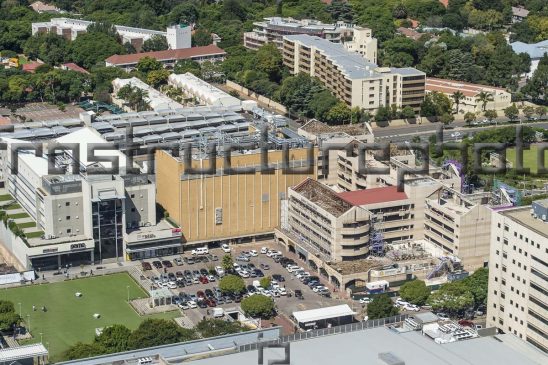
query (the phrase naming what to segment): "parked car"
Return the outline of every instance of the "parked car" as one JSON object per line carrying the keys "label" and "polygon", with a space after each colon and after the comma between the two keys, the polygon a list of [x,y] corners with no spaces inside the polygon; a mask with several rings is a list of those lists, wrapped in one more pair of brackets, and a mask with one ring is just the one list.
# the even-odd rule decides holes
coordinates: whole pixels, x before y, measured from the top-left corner
{"label": "parked car", "polygon": [[400,307],[404,307],[409,304],[409,303],[400,298],[397,298],[395,302],[396,305]]}
{"label": "parked car", "polygon": [[205,276],[200,276],[199,278],[199,282],[203,284],[208,284],[209,282],[208,278]]}
{"label": "parked car", "polygon": [[152,263],[155,268],[157,269],[161,269],[163,267],[161,262],[159,261],[153,261]]}
{"label": "parked car", "polygon": [[318,292],[325,289],[328,290],[328,288],[322,285],[317,285],[319,286],[315,286],[313,289],[313,291],[317,293]]}
{"label": "parked car", "polygon": [[222,243],[221,248],[225,253],[230,253],[231,251],[231,249],[228,244],[223,244]]}
{"label": "parked car", "polygon": [[264,277],[264,273],[259,269],[255,269],[254,271],[257,277]]}
{"label": "parked car", "polygon": [[197,290],[196,296],[198,299],[202,299],[205,298],[205,294],[204,291],[200,291],[202,290],[198,291]]}
{"label": "parked car", "polygon": [[441,313],[436,313],[436,315],[437,315],[439,319],[444,320],[449,320],[450,318],[447,314],[443,313],[439,312]]}
{"label": "parked car", "polygon": [[256,250],[253,250],[249,251],[250,256],[255,257],[259,256],[258,255],[258,252]]}
{"label": "parked car", "polygon": [[246,270],[241,270],[239,273],[239,275],[243,278],[248,278],[250,277],[250,273]]}
{"label": "parked car", "polygon": [[294,291],[294,294],[296,298],[301,299],[303,298],[303,295],[301,290],[298,289]]}
{"label": "parked car", "polygon": [[363,305],[368,304],[370,304],[372,300],[370,298],[366,297],[359,299],[359,303]]}
{"label": "parked car", "polygon": [[262,263],[259,265],[261,269],[265,270],[269,270],[270,268],[271,267],[267,264]]}
{"label": "parked car", "polygon": [[238,261],[248,262],[250,261],[249,257],[242,255],[239,256],[235,259]]}
{"label": "parked car", "polygon": [[215,282],[216,280],[215,276],[210,274],[210,275],[207,276],[208,281],[211,282]]}
{"label": "parked car", "polygon": [[195,261],[193,257],[184,257],[184,259],[188,265],[191,265],[195,263]]}
{"label": "parked car", "polygon": [[463,319],[458,321],[458,324],[464,327],[476,328],[475,327],[475,323],[469,320],[465,320]]}
{"label": "parked car", "polygon": [[190,304],[189,306],[188,302],[179,302],[178,307],[181,309],[186,310],[190,308]]}
{"label": "parked car", "polygon": [[183,260],[179,257],[178,257],[174,259],[175,264],[178,266],[182,266],[183,264]]}
{"label": "parked car", "polygon": [[149,262],[143,261],[142,263],[142,267],[143,271],[145,271],[152,270],[152,266],[151,265]]}
{"label": "parked car", "polygon": [[262,247],[260,251],[261,254],[267,254],[269,250],[268,249],[267,247]]}
{"label": "parked car", "polygon": [[417,312],[421,309],[416,305],[412,304],[408,303],[408,304],[404,306],[404,309],[408,311],[415,311]]}
{"label": "parked car", "polygon": [[173,265],[169,260],[163,260],[162,262],[163,266],[167,267],[165,268],[169,268],[173,267]]}
{"label": "parked car", "polygon": [[193,249],[191,252],[191,253],[193,256],[200,255],[205,255],[209,253],[209,251],[207,247],[199,247],[201,248]]}
{"label": "parked car", "polygon": [[219,259],[217,255],[209,254],[206,256],[208,257],[210,261],[218,261]]}
{"label": "parked car", "polygon": [[220,266],[216,266],[215,269],[216,274],[220,277],[222,277],[226,274],[225,273],[224,269]]}

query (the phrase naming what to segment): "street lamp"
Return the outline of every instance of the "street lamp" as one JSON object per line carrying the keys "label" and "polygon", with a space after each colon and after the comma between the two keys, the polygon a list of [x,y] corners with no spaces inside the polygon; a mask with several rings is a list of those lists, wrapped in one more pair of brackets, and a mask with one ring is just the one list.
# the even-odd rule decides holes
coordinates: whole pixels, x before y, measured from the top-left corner
{"label": "street lamp", "polygon": [[22,305],[20,301],[18,304],[19,305],[20,313],[20,317],[22,317],[22,308],[21,310],[22,306],[21,308]]}
{"label": "street lamp", "polygon": [[43,334],[44,333],[40,332],[40,343],[43,343]]}
{"label": "street lamp", "polygon": [[30,318],[30,314],[27,314],[27,318],[28,330],[29,334],[31,331],[31,325]]}
{"label": "street lamp", "polygon": [[127,300],[129,304],[130,298],[130,291],[129,293],[130,286],[128,286],[130,285],[126,286],[127,290]]}

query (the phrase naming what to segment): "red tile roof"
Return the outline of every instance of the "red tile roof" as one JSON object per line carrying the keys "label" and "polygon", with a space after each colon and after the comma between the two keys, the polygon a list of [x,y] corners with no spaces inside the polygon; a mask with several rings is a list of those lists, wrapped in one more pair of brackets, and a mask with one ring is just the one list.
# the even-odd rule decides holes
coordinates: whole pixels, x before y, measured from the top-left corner
{"label": "red tile roof", "polygon": [[44,64],[42,63],[34,61],[27,63],[22,65],[22,71],[27,72],[34,73],[36,69],[37,68],[42,65]]}
{"label": "red tile roof", "polygon": [[498,87],[469,83],[461,81],[433,78],[427,77],[426,82],[425,89],[428,91],[436,91],[448,94],[451,94],[457,91],[461,91],[464,95],[469,97],[473,97],[483,91],[494,93],[506,91],[504,90],[506,89]]}
{"label": "red tile roof", "polygon": [[361,190],[347,192],[343,192],[338,194],[341,198],[345,200],[351,204],[357,206],[361,206],[369,204],[375,204],[385,202],[404,200],[408,198],[405,192],[398,192],[396,186],[387,186],[389,187],[384,187]]}
{"label": "red tile roof", "polygon": [[83,68],[74,63],[66,63],[62,65],[65,69],[66,69],[82,73],[87,74],[89,74],[89,72]]}
{"label": "red tile roof", "polygon": [[154,58],[159,61],[170,60],[177,60],[210,55],[225,55],[226,53],[224,50],[215,45],[212,44],[207,46],[187,48],[188,49],[163,50],[165,51],[146,52],[134,54],[122,55],[113,55],[106,59],[106,62],[115,65],[136,64],[141,58],[148,57]]}

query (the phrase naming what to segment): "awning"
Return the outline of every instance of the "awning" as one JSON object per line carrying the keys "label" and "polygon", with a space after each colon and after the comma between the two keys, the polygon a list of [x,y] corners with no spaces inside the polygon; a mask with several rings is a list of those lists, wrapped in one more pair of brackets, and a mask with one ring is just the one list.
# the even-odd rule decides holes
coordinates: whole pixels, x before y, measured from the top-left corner
{"label": "awning", "polygon": [[356,314],[347,304],[335,306],[316,309],[303,311],[293,312],[293,316],[298,323],[305,323],[309,322],[343,317],[348,316],[352,316]]}

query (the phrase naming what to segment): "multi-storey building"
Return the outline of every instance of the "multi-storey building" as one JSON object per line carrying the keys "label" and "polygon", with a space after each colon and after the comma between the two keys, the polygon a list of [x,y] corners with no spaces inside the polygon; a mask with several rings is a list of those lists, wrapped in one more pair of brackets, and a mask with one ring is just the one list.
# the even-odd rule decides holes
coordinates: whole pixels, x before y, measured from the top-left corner
{"label": "multi-storey building", "polygon": [[337,97],[351,107],[358,107],[367,111],[373,112],[382,106],[397,105],[400,109],[409,106],[418,113],[425,94],[425,74],[413,68],[397,68],[379,67],[374,63],[367,61],[357,53],[348,50],[342,45],[333,43],[319,37],[306,35],[293,35],[283,37],[283,61],[293,74],[304,73],[317,78]]}
{"label": "multi-storey building", "polygon": [[521,207],[498,211],[494,211],[491,223],[491,239],[489,269],[489,286],[487,309],[487,327],[495,327],[501,332],[512,334],[534,345],[546,353],[548,349],[548,221],[548,199],[533,202],[532,206]]}
{"label": "multi-storey building", "polygon": [[313,254],[324,261],[337,261],[352,260],[366,257],[369,251],[370,214],[364,209],[349,202],[328,187],[312,179],[308,179],[288,191],[287,214],[287,221],[282,223],[287,227],[285,233],[295,238],[295,250],[304,255]]}
{"label": "multi-storey building", "polygon": [[424,214],[424,238],[446,252],[459,258],[465,269],[472,271],[487,266],[489,254],[491,212],[486,204],[486,196],[480,196],[478,200],[473,200],[472,196],[465,195],[445,185],[426,198]]}
{"label": "multi-storey building", "polygon": [[[284,153],[280,148],[263,151],[252,149],[243,153],[233,152],[231,158],[231,168],[255,168],[254,172],[240,173],[233,173],[228,170],[224,156],[213,158],[216,164],[213,171],[206,173],[188,172],[190,166],[183,159],[165,151],[156,152],[156,165],[157,200],[169,213],[170,218],[181,225],[184,245],[192,245],[225,242],[247,242],[258,239],[273,237],[274,229],[280,225],[280,210],[286,195],[288,187],[297,185],[308,177],[317,177],[314,162],[318,149],[305,147],[301,145],[291,149],[288,159],[284,160]],[[190,164],[194,168],[209,168],[211,162],[210,158],[202,152],[194,151]],[[271,172],[264,171],[266,161]],[[274,135],[269,140],[275,140]]]}
{"label": "multi-storey building", "polygon": [[[472,112],[478,112],[490,109],[501,110],[511,105],[511,94],[503,88],[469,83],[465,82],[433,78],[426,78],[426,92],[428,93],[436,91],[444,94],[451,98],[455,92],[460,91],[464,96],[459,105],[459,113]],[[486,93],[490,95],[490,100],[486,102],[485,107],[482,102],[478,97],[480,93]]]}
{"label": "multi-storey building", "polygon": [[[31,146],[29,142],[7,139],[8,151],[4,159],[5,167],[9,172],[17,163],[17,172],[7,174],[6,190],[21,207],[22,214],[12,216],[15,225],[23,227],[24,236],[17,236],[6,227],[0,227],[3,244],[19,268],[55,268],[69,264],[94,263],[112,260],[117,261],[140,258],[133,255],[136,251],[148,257],[181,252],[180,230],[164,221],[157,224],[155,200],[155,184],[149,175],[127,175],[126,156],[118,151],[96,149],[94,158],[88,154],[87,148],[107,143],[95,130],[85,127],[54,140],[59,144],[58,150],[50,151],[42,156],[36,156],[34,151],[12,151],[13,146]],[[97,158],[104,158],[108,156],[118,160],[119,172],[109,172],[113,162],[98,162]],[[54,161],[55,172],[49,171],[48,161]],[[75,145],[79,145],[79,154],[67,149]],[[74,170],[76,161],[79,169]]]}
{"label": "multi-storey building", "polygon": [[281,50],[284,36],[298,34],[306,34],[320,37],[335,43],[342,43],[344,40],[352,37],[353,25],[342,22],[338,22],[334,24],[327,24],[320,21],[308,19],[298,20],[292,18],[270,17],[261,21],[252,23],[254,26],[253,31],[244,33],[244,47],[255,50],[267,43],[273,43]]}
{"label": "multi-storey building", "polygon": [[[139,51],[145,41],[156,35],[166,37],[170,49],[191,48],[191,27],[187,25],[175,25],[167,28],[167,32],[147,29],[115,25],[116,30],[124,43],[129,43]],[[69,40],[75,40],[79,34],[86,33],[89,25],[94,24],[94,22],[77,19],[67,18],[53,18],[48,22],[44,22],[32,23],[32,35],[43,32],[50,32],[62,36]]]}

